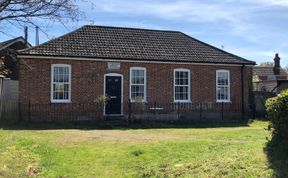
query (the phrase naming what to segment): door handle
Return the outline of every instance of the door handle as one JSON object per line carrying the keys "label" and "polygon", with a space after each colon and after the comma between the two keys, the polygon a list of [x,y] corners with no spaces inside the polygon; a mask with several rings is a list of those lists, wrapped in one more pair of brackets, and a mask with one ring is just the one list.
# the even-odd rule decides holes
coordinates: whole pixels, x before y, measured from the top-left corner
{"label": "door handle", "polygon": [[116,96],[110,96],[111,99],[116,99],[118,97]]}

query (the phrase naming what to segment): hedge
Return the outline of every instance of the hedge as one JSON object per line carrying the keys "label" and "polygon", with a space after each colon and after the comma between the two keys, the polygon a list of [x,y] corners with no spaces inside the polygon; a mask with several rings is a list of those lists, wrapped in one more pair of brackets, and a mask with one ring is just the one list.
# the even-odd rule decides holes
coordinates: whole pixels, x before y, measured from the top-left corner
{"label": "hedge", "polygon": [[266,108],[267,117],[270,121],[269,128],[272,132],[273,136],[278,136],[279,138],[287,140],[288,138],[288,90],[285,90],[283,91],[275,97],[274,97],[267,99],[265,104]]}

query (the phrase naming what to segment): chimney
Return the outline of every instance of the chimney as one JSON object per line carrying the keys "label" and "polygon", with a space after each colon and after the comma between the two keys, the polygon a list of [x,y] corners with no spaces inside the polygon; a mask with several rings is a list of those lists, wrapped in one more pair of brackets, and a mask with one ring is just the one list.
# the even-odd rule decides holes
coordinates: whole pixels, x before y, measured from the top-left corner
{"label": "chimney", "polygon": [[281,69],[280,62],[280,58],[278,53],[276,53],[275,56],[274,61],[274,65],[273,69],[274,75],[280,75],[280,67]]}
{"label": "chimney", "polygon": [[39,44],[39,28],[37,25],[35,28],[36,32],[35,41],[35,46],[38,46]]}
{"label": "chimney", "polygon": [[24,34],[25,46],[27,44],[28,38],[28,27],[26,25],[24,28]]}

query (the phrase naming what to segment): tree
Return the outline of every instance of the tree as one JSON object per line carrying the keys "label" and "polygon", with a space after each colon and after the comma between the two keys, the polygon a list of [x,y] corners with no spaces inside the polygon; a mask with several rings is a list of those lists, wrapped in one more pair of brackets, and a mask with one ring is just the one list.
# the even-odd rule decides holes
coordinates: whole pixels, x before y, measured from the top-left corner
{"label": "tree", "polygon": [[274,65],[274,63],[272,62],[263,62],[258,65],[261,67],[273,67]]}
{"label": "tree", "polygon": [[30,24],[31,25],[35,25],[35,20],[38,19],[57,21],[63,22],[64,19],[68,20],[77,21],[81,17],[81,13],[78,8],[76,4],[77,0],[0,0],[0,23],[7,22],[14,25],[20,26],[24,24],[26,25]]}

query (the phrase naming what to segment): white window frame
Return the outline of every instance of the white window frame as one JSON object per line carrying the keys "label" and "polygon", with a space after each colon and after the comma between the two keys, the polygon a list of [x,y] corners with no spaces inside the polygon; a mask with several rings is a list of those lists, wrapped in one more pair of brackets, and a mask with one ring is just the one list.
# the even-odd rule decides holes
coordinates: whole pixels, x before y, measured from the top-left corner
{"label": "white window frame", "polygon": [[[229,85],[231,85],[230,80],[230,71],[228,70],[219,69],[221,70],[216,70],[216,83],[215,81],[216,85],[216,102],[231,102],[230,95],[231,91],[230,90],[231,86]],[[228,75],[228,84],[227,88],[228,86],[228,90],[227,97],[228,95],[227,99],[218,99],[218,92],[217,94],[218,86],[218,73],[222,72],[220,73],[224,72],[228,74],[227,77]]]}
{"label": "white window frame", "polygon": [[[179,69],[174,69],[173,76],[173,96],[174,102],[181,102],[185,103],[189,102],[187,103],[191,102],[191,88],[190,75],[190,71],[189,69],[177,68]],[[176,92],[175,90],[176,86],[184,86],[184,85],[175,85],[176,79],[176,72],[188,72],[188,98],[187,100],[176,100],[175,97]],[[185,87],[186,86],[187,86],[186,84]]]}
{"label": "white window frame", "polygon": [[144,91],[144,96],[141,102],[147,102],[146,97],[146,86],[147,82],[146,78],[147,80],[146,73],[146,68],[144,67],[130,67],[130,84],[129,88],[130,92],[130,96],[129,97],[131,102],[135,102],[134,98],[133,100],[132,97],[132,89],[131,91],[132,85],[143,85],[143,84],[132,84],[132,71],[135,70],[144,70]]}
{"label": "white window frame", "polygon": [[[51,67],[51,88],[50,92],[51,98],[50,97],[51,103],[70,103],[71,101],[71,72],[72,74],[71,69],[71,65],[67,64],[52,64]],[[68,67],[69,69],[69,86],[68,99],[54,99],[53,96],[53,92],[54,76],[54,67]]]}

